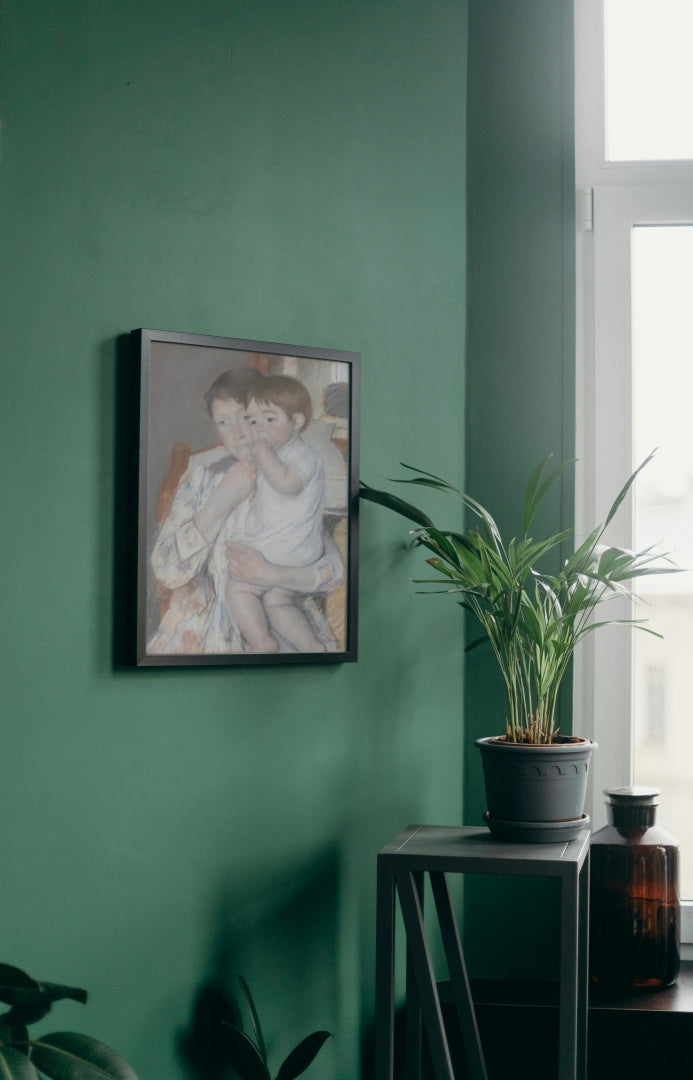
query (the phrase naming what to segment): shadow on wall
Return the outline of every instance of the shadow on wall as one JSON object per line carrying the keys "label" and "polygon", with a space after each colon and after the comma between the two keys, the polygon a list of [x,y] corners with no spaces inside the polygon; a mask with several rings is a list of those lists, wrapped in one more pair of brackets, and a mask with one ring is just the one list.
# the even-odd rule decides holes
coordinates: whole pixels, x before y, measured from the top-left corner
{"label": "shadow on wall", "polygon": [[[252,992],[262,1026],[270,1072],[273,1077],[286,1055],[309,1033],[323,1028],[338,1035],[339,917],[340,851],[331,846],[300,866],[258,869],[222,886],[217,904],[216,924],[208,969],[192,992],[191,1014],[186,1027],[178,1036],[176,1051],[191,1080],[216,1080],[235,1075],[228,1067],[228,1049],[221,1019],[230,1019],[249,1033],[248,1018],[241,1015],[237,975],[242,975]],[[329,1076],[333,1039],[320,1054],[323,1076]]]}

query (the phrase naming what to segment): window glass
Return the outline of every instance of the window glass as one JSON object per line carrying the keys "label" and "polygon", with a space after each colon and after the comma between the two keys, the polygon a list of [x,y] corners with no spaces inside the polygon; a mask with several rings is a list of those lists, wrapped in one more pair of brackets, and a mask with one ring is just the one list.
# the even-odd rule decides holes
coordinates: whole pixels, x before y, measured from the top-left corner
{"label": "window glass", "polygon": [[[693,226],[642,226],[633,229],[632,326],[633,397],[633,439],[635,460],[640,461],[656,446],[657,454],[638,479],[635,490],[635,544],[638,549],[653,545],[670,551],[677,566],[693,568],[693,268]],[[682,846],[682,896],[693,897],[693,752],[693,723],[690,716],[693,693],[693,570],[647,579],[637,588],[641,599],[635,614],[664,637],[660,639],[642,631],[634,633],[634,783],[660,787],[667,821],[676,822],[676,832]]]}
{"label": "window glass", "polygon": [[605,0],[606,157],[608,161],[693,159],[693,64],[691,60],[691,43],[693,39],[693,0]]}

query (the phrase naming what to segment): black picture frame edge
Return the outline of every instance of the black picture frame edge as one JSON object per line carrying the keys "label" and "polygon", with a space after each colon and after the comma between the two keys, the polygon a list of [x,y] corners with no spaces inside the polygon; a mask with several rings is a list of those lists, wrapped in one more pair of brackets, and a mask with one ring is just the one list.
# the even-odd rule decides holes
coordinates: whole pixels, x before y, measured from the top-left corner
{"label": "black picture frame edge", "polygon": [[[256,340],[140,327],[130,330],[132,359],[140,368],[135,374],[139,387],[139,437],[137,463],[138,483],[136,640],[135,665],[139,669],[204,667],[239,668],[291,665],[355,663],[358,659],[358,555],[360,432],[360,352]],[[346,363],[350,366],[349,454],[348,473],[349,507],[347,545],[346,648],[337,653],[217,654],[148,654],[146,644],[146,605],[147,567],[145,558],[147,525],[146,518],[149,497],[148,480],[145,467],[148,444],[148,416],[152,342],[159,342]]]}

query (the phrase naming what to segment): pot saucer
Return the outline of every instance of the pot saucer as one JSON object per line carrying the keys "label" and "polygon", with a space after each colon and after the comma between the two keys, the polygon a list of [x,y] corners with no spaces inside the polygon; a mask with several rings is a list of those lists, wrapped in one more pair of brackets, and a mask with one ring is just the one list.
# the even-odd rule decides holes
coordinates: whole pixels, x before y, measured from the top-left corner
{"label": "pot saucer", "polygon": [[559,843],[574,839],[589,825],[590,821],[589,815],[583,813],[579,818],[549,822],[536,822],[508,821],[491,817],[487,810],[481,815],[484,822],[488,827],[494,839],[506,842],[537,843]]}

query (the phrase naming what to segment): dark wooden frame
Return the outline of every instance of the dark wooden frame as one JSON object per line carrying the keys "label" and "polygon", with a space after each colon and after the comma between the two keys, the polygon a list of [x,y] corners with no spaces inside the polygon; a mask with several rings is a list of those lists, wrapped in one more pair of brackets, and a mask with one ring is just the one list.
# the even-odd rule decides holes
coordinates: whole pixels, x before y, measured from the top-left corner
{"label": "dark wooden frame", "polygon": [[[357,660],[357,602],[359,374],[359,354],[337,350],[139,328],[131,332],[134,360],[140,364],[139,521],[138,544],[137,661],[138,666],[193,666],[344,662]],[[150,557],[163,516],[161,508],[176,490],[175,479],[166,483],[165,461],[170,460],[169,478],[175,462],[174,442],[180,448],[186,433],[176,430],[177,425],[205,433],[207,441],[190,447],[194,453],[218,441],[203,408],[203,392],[218,374],[232,367],[252,367],[266,374],[275,374],[279,368],[305,382],[318,409],[323,441],[329,442],[321,454],[335,456],[331,445],[339,446],[344,457],[344,508],[324,515],[339,522],[346,584],[335,600],[343,609],[345,623],[335,651],[261,653],[232,652],[155,652],[148,649],[154,632],[159,630],[161,615],[159,605],[166,600],[154,578]],[[346,416],[322,412],[337,397]],[[328,387],[340,386],[338,393],[316,402],[317,392]],[[343,437],[333,442],[326,434],[333,420]],[[341,490],[342,477],[337,474],[333,493]],[[338,383],[327,377],[338,373]]]}

